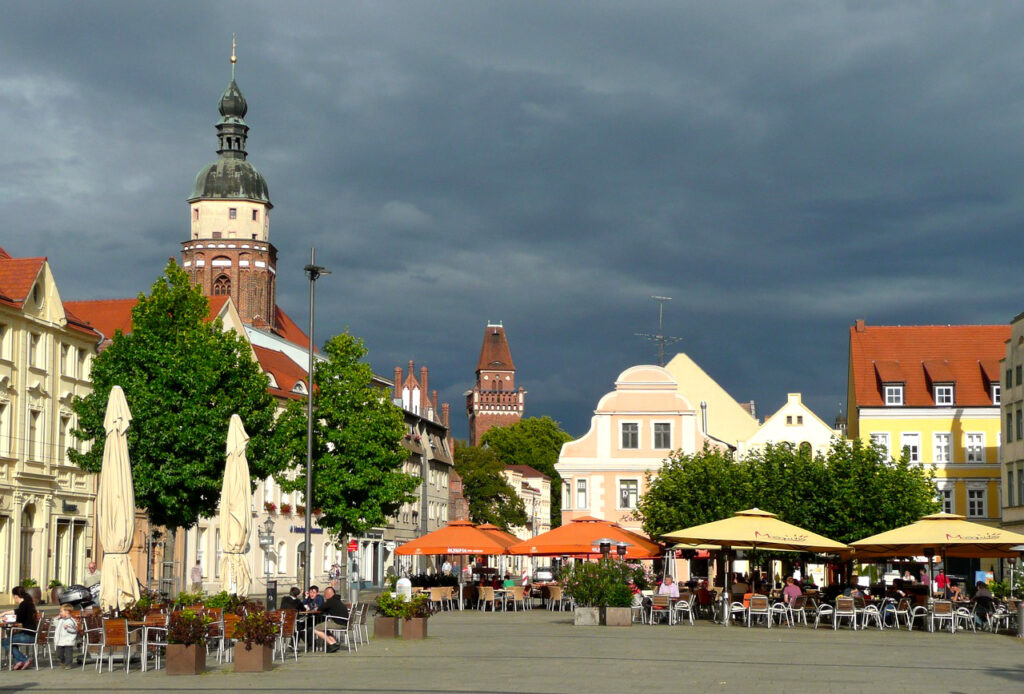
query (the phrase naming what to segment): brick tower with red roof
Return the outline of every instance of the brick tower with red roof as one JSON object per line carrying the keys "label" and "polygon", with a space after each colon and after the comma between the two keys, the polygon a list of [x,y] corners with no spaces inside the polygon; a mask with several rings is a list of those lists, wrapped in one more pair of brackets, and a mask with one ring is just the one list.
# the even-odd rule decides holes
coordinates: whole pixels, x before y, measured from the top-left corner
{"label": "brick tower with red roof", "polygon": [[505,330],[500,323],[487,325],[476,372],[476,382],[473,388],[466,392],[466,406],[469,423],[469,445],[478,445],[483,434],[493,426],[511,426],[522,419],[526,391],[521,387],[517,389],[515,382],[515,371]]}

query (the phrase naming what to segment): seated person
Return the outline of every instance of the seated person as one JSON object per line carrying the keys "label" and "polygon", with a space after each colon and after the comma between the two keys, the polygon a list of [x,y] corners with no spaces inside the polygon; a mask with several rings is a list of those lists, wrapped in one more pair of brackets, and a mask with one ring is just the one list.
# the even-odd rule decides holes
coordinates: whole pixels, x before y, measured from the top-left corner
{"label": "seated person", "polygon": [[978,581],[976,584],[976,592],[974,597],[974,601],[976,606],[975,613],[975,620],[979,625],[983,625],[988,621],[988,616],[995,612],[995,604],[994,597],[984,581]]}
{"label": "seated person", "polygon": [[327,644],[326,651],[331,654],[341,649],[335,638],[326,632],[326,628],[346,628],[349,615],[348,607],[343,603],[332,587],[326,587],[324,593],[325,598],[320,609],[321,614],[325,615],[326,619],[321,628],[313,630],[315,637],[325,640]]}
{"label": "seated person", "polygon": [[672,598],[678,598],[679,594],[678,585],[673,580],[671,576],[666,575],[658,588],[658,595],[667,595]]}
{"label": "seated person", "polygon": [[803,594],[801,588],[794,580],[792,576],[788,576],[785,582],[786,584],[783,590],[783,600],[786,604],[790,604],[794,598],[801,596]]}
{"label": "seated person", "polygon": [[958,581],[950,579],[949,584],[949,599],[953,601],[960,601],[964,600],[964,595]]}
{"label": "seated person", "polygon": [[506,574],[502,583],[502,588],[509,589],[515,586],[515,582],[508,573]]}
{"label": "seated person", "polygon": [[309,587],[306,598],[303,602],[306,611],[319,611],[324,602],[324,597],[320,595],[318,586],[313,585]]}
{"label": "seated person", "polygon": [[295,610],[298,612],[304,611],[305,609],[303,602],[299,599],[300,591],[298,587],[292,587],[287,595],[282,598],[280,605],[280,610]]}
{"label": "seated person", "polygon": [[496,573],[490,584],[492,588],[501,589],[503,586],[502,580],[501,580]]}

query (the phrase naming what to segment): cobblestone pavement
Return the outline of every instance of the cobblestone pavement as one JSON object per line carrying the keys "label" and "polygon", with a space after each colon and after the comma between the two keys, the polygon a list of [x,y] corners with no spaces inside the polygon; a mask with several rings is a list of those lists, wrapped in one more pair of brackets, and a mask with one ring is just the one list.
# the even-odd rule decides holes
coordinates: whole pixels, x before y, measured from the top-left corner
{"label": "cobblestone pavement", "polygon": [[489,693],[677,692],[840,693],[955,692],[976,693],[1021,691],[1024,680],[1024,640],[993,634],[868,631],[728,627],[699,622],[697,626],[572,627],[570,614],[537,610],[517,613],[443,613],[429,620],[429,639],[420,642],[375,640],[355,653],[305,655],[260,675],[238,675],[210,660],[212,671],[198,677],[168,677],[164,671],[141,673],[48,670],[0,673],[0,691],[48,692],[169,691],[324,692],[472,692]]}

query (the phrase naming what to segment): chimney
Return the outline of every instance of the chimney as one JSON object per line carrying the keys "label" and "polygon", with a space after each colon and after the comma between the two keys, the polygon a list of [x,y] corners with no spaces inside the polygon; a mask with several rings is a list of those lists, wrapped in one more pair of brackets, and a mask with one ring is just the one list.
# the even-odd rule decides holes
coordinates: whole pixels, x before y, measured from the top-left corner
{"label": "chimney", "polygon": [[428,386],[428,367],[423,365],[420,370],[421,405],[421,411],[425,413],[430,405],[428,394],[429,393]]}
{"label": "chimney", "polygon": [[438,393],[436,389],[432,391],[430,405],[434,412],[433,416],[436,422],[441,414],[438,411]]}
{"label": "chimney", "polygon": [[702,427],[703,433],[707,436],[707,427],[708,423],[707,416],[707,405],[706,401],[701,401],[700,405],[701,409]]}
{"label": "chimney", "polygon": [[445,427],[449,427],[449,419],[450,407],[448,403],[441,404],[442,422]]}
{"label": "chimney", "polygon": [[394,398],[401,398],[402,367],[396,366],[394,369]]}
{"label": "chimney", "polygon": [[855,331],[859,333],[865,332],[865,319],[857,319],[855,322]]}

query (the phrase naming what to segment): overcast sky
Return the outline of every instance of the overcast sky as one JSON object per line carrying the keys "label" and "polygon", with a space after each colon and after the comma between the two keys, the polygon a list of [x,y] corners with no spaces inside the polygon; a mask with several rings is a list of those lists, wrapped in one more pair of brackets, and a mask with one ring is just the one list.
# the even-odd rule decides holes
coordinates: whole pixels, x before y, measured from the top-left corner
{"label": "overcast sky", "polygon": [[848,327],[859,317],[871,324],[1007,323],[1024,305],[1016,276],[1024,203],[1024,6],[998,3],[539,2],[397,2],[233,3],[50,2],[6,4],[0,30],[0,243],[14,256],[47,255],[64,299],[122,298],[148,289],[189,232],[186,198],[196,172],[215,157],[216,105],[230,78],[230,34],[238,33],[237,81],[249,103],[249,158],[268,180],[273,205],[271,239],[278,249],[278,303],[302,324],[308,311],[308,284],[302,271],[312,245],[331,274],[318,282],[317,341],[347,328],[365,339],[375,371],[385,376],[410,359],[430,367],[431,383],[452,406],[455,436],[466,436],[463,392],[471,386],[486,321],[504,321],[530,416],[551,415],[575,436],[585,432],[597,401],[628,366],[656,361],[656,349],[633,334],[657,331],[656,294],[674,297],[665,310],[665,331],[738,400],[754,399],[765,417],[796,391],[828,422],[846,400]]}

